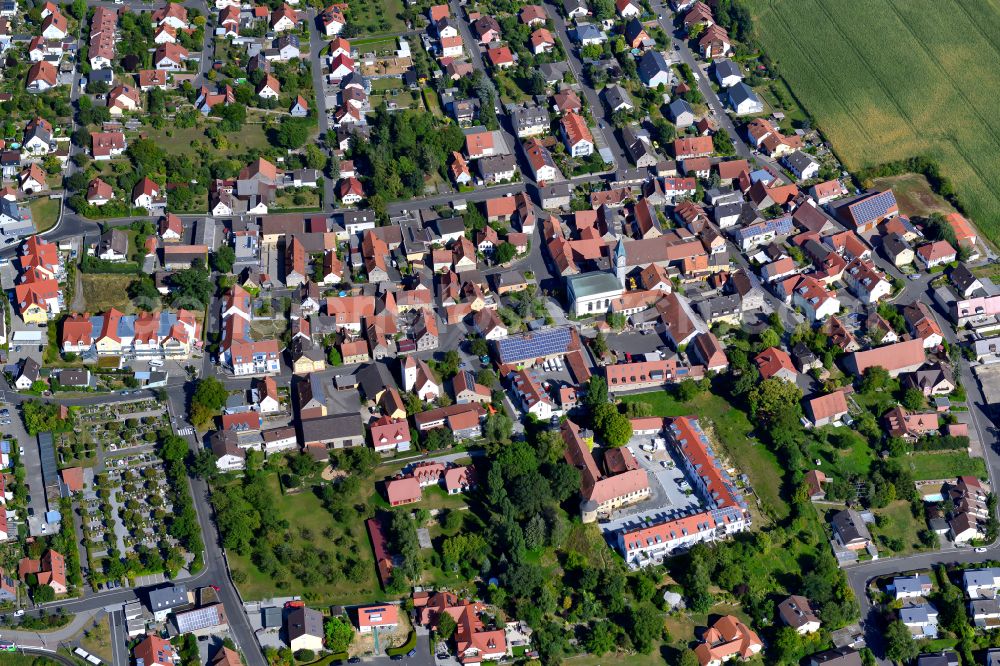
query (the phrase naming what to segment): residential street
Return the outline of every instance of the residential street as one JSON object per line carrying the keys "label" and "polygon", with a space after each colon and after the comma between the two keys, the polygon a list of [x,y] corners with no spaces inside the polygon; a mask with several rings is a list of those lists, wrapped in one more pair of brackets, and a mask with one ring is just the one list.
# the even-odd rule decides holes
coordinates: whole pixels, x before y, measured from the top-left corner
{"label": "residential street", "polygon": [[554,0],[549,0],[547,13],[551,18],[556,28],[557,37],[561,42],[567,57],[567,62],[575,78],[579,83],[588,103],[592,115],[599,125],[596,130],[602,134],[607,145],[613,154],[616,169],[628,168],[630,164],[624,149],[617,137],[606,108],[597,92],[584,74],[584,65],[580,57],[576,45],[569,35],[567,22],[561,13],[563,4]]}

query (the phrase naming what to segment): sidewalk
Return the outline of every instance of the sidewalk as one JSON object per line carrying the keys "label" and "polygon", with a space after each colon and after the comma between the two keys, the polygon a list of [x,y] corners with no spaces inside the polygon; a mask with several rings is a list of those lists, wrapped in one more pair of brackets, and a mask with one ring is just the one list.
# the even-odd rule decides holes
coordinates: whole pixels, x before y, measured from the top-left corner
{"label": "sidewalk", "polygon": [[50,632],[26,631],[18,631],[6,629],[0,629],[0,639],[12,641],[22,646],[28,646],[43,647],[54,651],[58,648],[60,643],[73,637],[90,624],[96,614],[104,611],[96,609],[81,612],[75,615],[71,623],[64,627]]}

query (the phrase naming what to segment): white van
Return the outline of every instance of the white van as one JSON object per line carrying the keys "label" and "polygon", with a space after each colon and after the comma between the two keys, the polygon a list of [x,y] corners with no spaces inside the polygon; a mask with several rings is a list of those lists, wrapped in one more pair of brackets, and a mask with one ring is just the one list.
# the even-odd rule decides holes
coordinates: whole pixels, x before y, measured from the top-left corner
{"label": "white van", "polygon": [[165,364],[162,360],[158,359],[154,359],[149,361],[149,366],[155,368],[161,367]]}

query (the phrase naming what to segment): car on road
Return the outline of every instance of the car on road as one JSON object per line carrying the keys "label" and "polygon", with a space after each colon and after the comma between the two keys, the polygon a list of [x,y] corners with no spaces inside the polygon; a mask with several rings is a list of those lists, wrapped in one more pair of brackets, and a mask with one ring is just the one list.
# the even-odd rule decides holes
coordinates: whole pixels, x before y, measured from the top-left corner
{"label": "car on road", "polygon": [[361,659],[358,657],[352,657],[348,659],[348,663],[360,663]]}
{"label": "car on road", "polygon": [[416,653],[416,649],[414,648],[409,651],[406,656],[409,657],[413,657]]}
{"label": "car on road", "polygon": [[19,609],[13,613],[14,617],[20,617],[24,616],[25,612],[23,609]]}
{"label": "car on road", "polygon": [[10,641],[0,641],[0,651],[9,652],[16,652],[17,648],[16,644]]}
{"label": "car on road", "polygon": [[399,661],[403,660],[403,655],[394,655],[390,657],[391,662],[392,661]]}
{"label": "car on road", "polygon": [[983,553],[987,552],[987,548],[983,547],[979,547],[975,548],[975,550],[976,553]]}
{"label": "car on road", "polygon": [[920,275],[916,274],[910,274],[907,276],[909,280],[916,280],[920,278]]}
{"label": "car on road", "polygon": [[23,445],[21,446],[19,446],[19,455],[23,457],[25,454],[25,450]]}

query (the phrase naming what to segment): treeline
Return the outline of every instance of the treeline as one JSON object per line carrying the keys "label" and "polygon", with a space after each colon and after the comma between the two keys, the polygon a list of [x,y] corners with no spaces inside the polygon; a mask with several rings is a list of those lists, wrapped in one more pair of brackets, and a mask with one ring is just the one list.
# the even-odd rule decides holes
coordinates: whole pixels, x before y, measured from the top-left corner
{"label": "treeline", "polygon": [[964,450],[968,448],[970,443],[969,437],[965,436],[930,435],[921,438],[912,444],[912,450],[916,452],[921,452],[951,450]]}
{"label": "treeline", "polygon": [[173,510],[168,522],[168,533],[174,538],[189,552],[195,557],[189,568],[191,573],[196,573],[204,567],[204,543],[188,483],[187,464],[190,453],[187,441],[181,437],[165,433],[161,435],[158,453],[165,463],[167,480],[170,488],[169,497]]}

